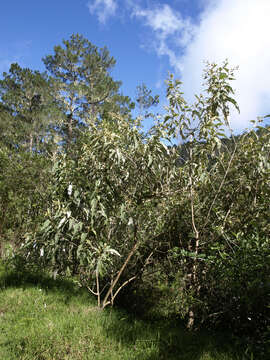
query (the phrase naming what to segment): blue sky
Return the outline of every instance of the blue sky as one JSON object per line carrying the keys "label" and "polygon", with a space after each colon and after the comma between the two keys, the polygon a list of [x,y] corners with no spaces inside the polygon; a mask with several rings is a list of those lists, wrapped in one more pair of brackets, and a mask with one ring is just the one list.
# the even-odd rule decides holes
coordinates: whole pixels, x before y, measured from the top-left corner
{"label": "blue sky", "polygon": [[188,100],[192,101],[194,92],[200,92],[201,77],[204,60],[221,62],[227,57],[232,66],[240,66],[236,74],[237,80],[233,83],[241,110],[241,115],[233,114],[231,120],[231,126],[239,132],[249,125],[248,120],[270,113],[270,49],[269,22],[270,0],[171,0],[165,1],[143,0],[58,0],[39,1],[35,0],[2,0],[0,7],[0,72],[7,71],[11,62],[18,62],[21,66],[44,70],[41,58],[53,52],[53,46],[60,44],[73,33],[80,33],[99,47],[107,46],[117,62],[113,74],[114,78],[123,82],[122,92],[134,99],[136,86],[143,82],[156,94],[160,93],[163,104],[165,89],[164,82],[169,70],[184,81],[184,91]]}

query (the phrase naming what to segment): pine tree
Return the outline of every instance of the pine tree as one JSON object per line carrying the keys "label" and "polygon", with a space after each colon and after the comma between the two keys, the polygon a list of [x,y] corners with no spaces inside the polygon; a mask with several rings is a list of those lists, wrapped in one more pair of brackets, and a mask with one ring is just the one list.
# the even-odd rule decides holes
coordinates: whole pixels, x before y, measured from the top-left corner
{"label": "pine tree", "polygon": [[8,73],[4,72],[2,81],[0,79],[0,95],[1,99],[0,108],[0,124],[3,141],[10,146],[17,148],[27,148],[30,152],[35,151],[39,151],[47,131],[51,117],[49,114],[53,99],[52,101],[49,79],[46,74],[26,68],[22,68],[16,63],[12,64]]}
{"label": "pine tree", "polygon": [[121,81],[114,81],[110,74],[116,62],[114,58],[110,56],[109,52],[106,47],[99,49],[82,36],[74,33],[69,40],[63,40],[63,46],[55,46],[53,55],[46,56],[43,61],[47,69],[54,77],[59,100],[62,105],[64,116],[62,124],[62,128],[67,149],[76,138],[76,130],[80,127],[85,127],[89,122],[93,123],[97,123],[105,118],[109,119],[111,111],[119,111],[128,113],[131,106],[129,98],[121,95],[119,89],[121,85]]}

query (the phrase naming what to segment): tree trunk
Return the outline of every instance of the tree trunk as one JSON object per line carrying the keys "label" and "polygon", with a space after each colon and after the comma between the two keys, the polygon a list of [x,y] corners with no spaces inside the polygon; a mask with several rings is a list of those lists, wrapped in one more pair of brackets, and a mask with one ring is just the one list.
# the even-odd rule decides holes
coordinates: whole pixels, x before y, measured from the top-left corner
{"label": "tree trunk", "polygon": [[29,140],[29,152],[32,153],[33,149],[33,135],[31,132]]}
{"label": "tree trunk", "polygon": [[68,122],[67,125],[67,147],[69,150],[72,141],[73,129],[73,124],[72,113],[70,113],[67,117]]}

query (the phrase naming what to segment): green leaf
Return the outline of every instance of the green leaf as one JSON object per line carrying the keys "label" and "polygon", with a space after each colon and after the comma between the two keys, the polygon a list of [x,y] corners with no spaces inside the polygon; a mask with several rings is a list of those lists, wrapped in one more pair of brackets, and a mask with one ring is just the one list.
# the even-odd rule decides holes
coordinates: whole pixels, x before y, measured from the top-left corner
{"label": "green leaf", "polygon": [[48,219],[47,219],[42,226],[40,230],[43,231],[47,228],[48,228],[51,223],[52,222]]}
{"label": "green leaf", "polygon": [[87,233],[82,233],[81,236],[81,241],[84,242],[85,241],[87,237]]}
{"label": "green leaf", "polygon": [[75,222],[74,218],[70,218],[69,221],[69,231],[72,229],[75,223]]}
{"label": "green leaf", "polygon": [[60,229],[65,222],[66,220],[66,216],[64,216],[61,220],[58,225],[58,229]]}
{"label": "green leaf", "polygon": [[77,249],[77,256],[79,259],[80,255],[80,254],[83,248],[83,246],[84,245],[80,244]]}
{"label": "green leaf", "polygon": [[109,252],[111,254],[116,255],[120,257],[121,257],[121,256],[118,251],[117,251],[113,249],[108,249],[107,252]]}
{"label": "green leaf", "polygon": [[147,165],[149,168],[152,164],[153,162],[153,158],[150,153],[148,160],[148,164]]}
{"label": "green leaf", "polygon": [[78,233],[80,226],[79,222],[78,224],[77,222],[73,227],[73,235],[76,235]]}
{"label": "green leaf", "polygon": [[224,79],[228,77],[229,76],[225,73],[220,73],[220,77],[219,75],[220,79]]}

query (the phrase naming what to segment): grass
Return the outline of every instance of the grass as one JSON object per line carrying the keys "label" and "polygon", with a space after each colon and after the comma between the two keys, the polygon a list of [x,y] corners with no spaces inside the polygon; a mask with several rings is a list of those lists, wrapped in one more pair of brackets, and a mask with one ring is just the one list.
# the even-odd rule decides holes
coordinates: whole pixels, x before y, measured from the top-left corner
{"label": "grass", "polygon": [[61,280],[53,280],[42,275],[7,273],[2,270],[0,274],[0,359],[7,360],[69,360],[99,359],[128,360],[136,359],[143,360],[179,360],[236,360],[245,358],[238,354],[234,353],[230,344],[222,334],[198,333],[187,332],[178,325],[164,321],[148,322],[136,318],[119,309],[108,309],[101,311],[96,306],[96,301],[87,291],[77,288],[72,282]]}

